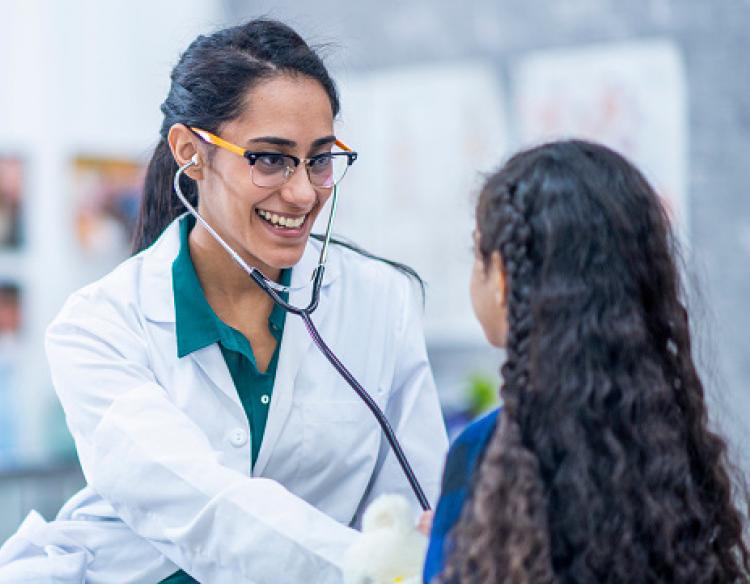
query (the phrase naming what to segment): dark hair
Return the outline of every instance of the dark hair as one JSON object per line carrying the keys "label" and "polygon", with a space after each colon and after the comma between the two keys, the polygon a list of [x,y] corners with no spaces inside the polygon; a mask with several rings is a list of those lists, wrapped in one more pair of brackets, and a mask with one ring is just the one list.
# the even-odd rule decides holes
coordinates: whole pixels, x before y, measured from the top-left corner
{"label": "dark hair", "polygon": [[474,481],[472,495],[453,534],[455,546],[444,575],[446,581],[525,583],[667,582],[692,584],[749,581],[750,561],[743,533],[748,490],[741,489],[742,512],[735,505],[725,442],[708,428],[704,390],[692,357],[688,317],[676,261],[677,249],[667,216],[654,191],[636,168],[610,148],[575,140],[547,144],[519,153],[487,181],[478,202],[479,251],[486,264],[494,250],[500,251],[507,283],[508,315],[507,360],[502,369],[504,406]]}
{"label": "dark hair", "polygon": [[[147,168],[143,197],[136,226],[132,248],[133,255],[150,246],[173,220],[186,210],[173,190],[173,178],[178,169],[167,142],[167,135],[172,125],[179,123],[217,133],[220,125],[237,117],[242,112],[247,91],[260,82],[282,73],[305,76],[318,81],[329,97],[334,118],[339,113],[340,103],[335,85],[320,57],[293,29],[276,20],[257,19],[235,27],[225,29],[208,36],[200,36],[192,42],[172,71],[170,91],[161,108],[164,117],[160,131],[160,140]],[[387,263],[418,281],[424,299],[424,283],[415,271],[406,265],[371,254],[351,243],[332,238],[332,243],[345,246],[366,257]],[[197,190],[194,182],[183,174],[179,185],[192,205],[197,206]]]}
{"label": "dark hair", "polygon": [[[220,125],[239,116],[243,110],[247,91],[260,82],[282,73],[305,76],[317,80],[328,94],[334,117],[339,113],[339,100],[336,88],[321,59],[294,30],[280,22],[259,18],[238,26],[221,30],[209,36],[198,36],[181,56],[171,75],[171,86],[167,97],[161,106],[164,117],[160,131],[160,138],[146,172],[144,193],[133,243],[133,254],[151,245],[171,221],[185,210],[173,191],[173,178],[178,169],[167,142],[168,130],[176,123],[198,127],[211,132],[218,132]],[[191,203],[197,204],[197,191],[195,183],[184,175],[180,184]]]}

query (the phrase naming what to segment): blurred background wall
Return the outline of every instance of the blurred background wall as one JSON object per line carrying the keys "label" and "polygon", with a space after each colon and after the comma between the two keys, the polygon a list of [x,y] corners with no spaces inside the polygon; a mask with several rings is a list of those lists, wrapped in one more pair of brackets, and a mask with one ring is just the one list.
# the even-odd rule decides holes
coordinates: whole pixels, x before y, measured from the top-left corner
{"label": "blurred background wall", "polygon": [[455,429],[490,403],[502,354],[487,348],[471,314],[468,294],[473,198],[483,172],[493,169],[514,149],[556,136],[580,135],[604,141],[634,159],[665,198],[684,244],[700,363],[707,382],[715,422],[730,439],[737,461],[750,471],[750,340],[750,313],[744,306],[750,291],[750,201],[745,188],[750,147],[750,2],[743,0],[477,0],[473,2],[364,0],[358,2],[200,1],[0,0],[6,34],[0,36],[0,540],[5,539],[32,506],[49,518],[83,479],[45,366],[43,331],[70,292],[102,275],[128,255],[127,240],[137,206],[142,169],[156,141],[171,66],[194,35],[260,15],[281,18],[322,49],[342,92],[343,106],[337,133],[362,155],[344,183],[337,232],[376,252],[414,265],[427,280],[426,328],[430,353],[448,424]]}

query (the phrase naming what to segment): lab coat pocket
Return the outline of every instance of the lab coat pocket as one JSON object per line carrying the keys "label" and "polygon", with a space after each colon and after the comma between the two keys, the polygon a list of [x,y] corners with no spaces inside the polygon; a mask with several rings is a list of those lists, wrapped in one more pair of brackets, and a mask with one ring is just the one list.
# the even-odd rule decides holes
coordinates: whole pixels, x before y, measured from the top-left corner
{"label": "lab coat pocket", "polygon": [[[303,429],[302,457],[299,477],[308,495],[316,497],[321,503],[320,507],[326,509],[326,500],[332,503],[331,508],[341,509],[341,501],[351,501],[351,514],[366,488],[376,463],[380,441],[379,427],[367,407],[362,401],[318,401],[305,403],[302,407]],[[351,515],[344,514],[338,520],[349,522]]]}

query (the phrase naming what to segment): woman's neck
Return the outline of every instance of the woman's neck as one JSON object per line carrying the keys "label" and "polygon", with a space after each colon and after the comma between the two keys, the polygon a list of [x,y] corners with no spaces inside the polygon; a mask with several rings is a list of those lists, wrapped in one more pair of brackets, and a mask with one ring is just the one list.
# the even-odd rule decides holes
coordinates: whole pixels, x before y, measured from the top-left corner
{"label": "woman's neck", "polygon": [[[201,225],[196,225],[192,230],[189,236],[189,247],[192,261],[198,277],[207,298],[212,305],[217,301],[221,303],[265,306],[270,300],[266,294],[248,275],[208,232]],[[259,268],[266,277],[278,281],[281,270],[258,265],[246,258],[245,254],[241,254],[249,266]]]}

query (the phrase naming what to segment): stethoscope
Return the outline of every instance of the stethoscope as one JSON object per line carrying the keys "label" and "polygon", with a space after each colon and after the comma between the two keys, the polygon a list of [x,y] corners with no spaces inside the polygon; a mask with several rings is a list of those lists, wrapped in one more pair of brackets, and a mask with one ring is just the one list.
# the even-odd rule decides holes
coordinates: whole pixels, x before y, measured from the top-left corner
{"label": "stethoscope", "polygon": [[365,403],[377,420],[385,435],[423,511],[430,510],[430,505],[385,415],[371,396],[340,361],[323,340],[311,319],[311,315],[318,305],[321,285],[323,278],[332,229],[337,207],[338,184],[334,186],[331,201],[331,208],[317,266],[311,276],[312,288],[311,298],[307,307],[303,308],[292,305],[281,297],[278,293],[302,290],[310,285],[293,288],[281,285],[267,278],[257,269],[248,265],[239,254],[234,251],[189,202],[182,192],[180,185],[180,177],[190,167],[198,164],[198,154],[177,170],[173,183],[176,194],[188,211],[207,231],[216,241],[271,299],[289,313],[295,314],[301,318],[314,343],[337,371]]}

